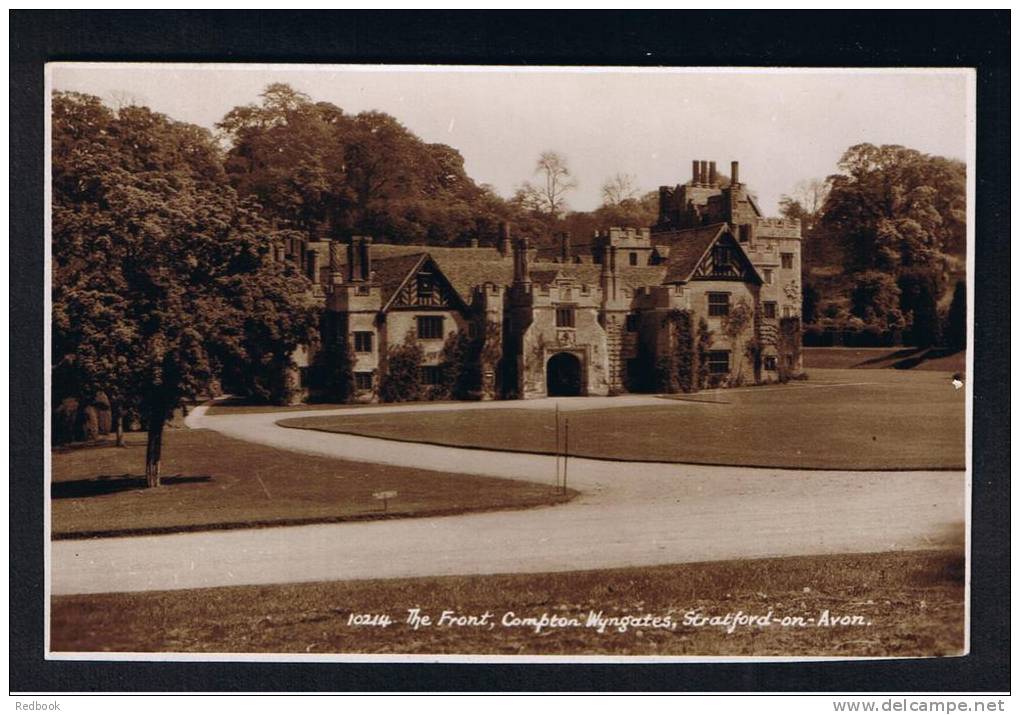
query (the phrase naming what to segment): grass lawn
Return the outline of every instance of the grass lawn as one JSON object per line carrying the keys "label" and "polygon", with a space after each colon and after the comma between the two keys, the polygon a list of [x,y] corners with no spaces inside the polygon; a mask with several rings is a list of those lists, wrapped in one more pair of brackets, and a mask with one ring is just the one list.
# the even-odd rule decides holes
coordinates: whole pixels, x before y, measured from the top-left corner
{"label": "grass lawn", "polygon": [[[550,487],[519,481],[483,478],[409,468],[349,462],[289,452],[231,439],[207,430],[170,429],[165,432],[163,470],[165,486],[157,489],[144,489],[145,435],[127,434],[127,447],[101,446],[54,450],[52,457],[52,531],[54,538],[307,523],[389,517],[419,516],[535,506],[570,499],[554,494]],[[387,514],[382,513],[383,504],[372,497],[375,492],[395,490],[399,496],[389,501]]]}
{"label": "grass lawn", "polygon": [[[801,557],[563,573],[407,579],[220,588],[183,591],[53,597],[51,604],[51,650],[56,651],[502,654],[608,654],[782,656],[927,656],[962,653],[964,638],[964,557],[956,551]],[[591,610],[606,617],[669,617],[677,626],[640,624],[620,629],[585,627]],[[540,629],[503,624],[507,611],[519,618],[540,618],[544,615],[578,619],[581,625]],[[740,612],[757,616],[773,615],[769,626],[742,624],[729,633],[725,625],[695,622],[693,615],[722,618]],[[490,612],[492,627],[439,625],[445,609],[472,617]],[[352,614],[385,614],[392,621],[386,628],[352,624]],[[412,607],[433,618],[433,625],[414,629],[405,621]],[[853,618],[836,626],[822,623],[826,610],[831,618]],[[781,618],[800,619],[784,626]]]}
{"label": "grass lawn", "polygon": [[[852,469],[964,469],[965,391],[953,388],[948,374],[897,370],[811,370],[809,380],[780,385],[707,391],[660,401],[662,405],[596,409],[571,409],[560,414],[570,420],[570,455],[615,459],[776,467]],[[280,425],[385,438],[512,451],[552,452],[556,449],[553,411],[515,408],[509,402],[506,409],[439,412],[425,414],[401,413],[297,418],[281,421]]]}

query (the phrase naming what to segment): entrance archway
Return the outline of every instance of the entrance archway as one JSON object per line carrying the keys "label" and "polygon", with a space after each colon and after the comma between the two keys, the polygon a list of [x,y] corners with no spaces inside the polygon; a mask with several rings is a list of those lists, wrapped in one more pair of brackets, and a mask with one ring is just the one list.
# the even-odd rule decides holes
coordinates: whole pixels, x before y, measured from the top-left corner
{"label": "entrance archway", "polygon": [[552,396],[578,396],[582,394],[582,367],[580,359],[574,354],[564,352],[553,355],[547,363],[547,395]]}

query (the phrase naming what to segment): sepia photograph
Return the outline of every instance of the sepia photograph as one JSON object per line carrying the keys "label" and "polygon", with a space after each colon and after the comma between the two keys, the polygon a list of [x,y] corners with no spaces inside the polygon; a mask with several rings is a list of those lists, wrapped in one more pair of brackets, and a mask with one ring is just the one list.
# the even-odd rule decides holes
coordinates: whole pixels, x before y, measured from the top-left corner
{"label": "sepia photograph", "polygon": [[970,651],[971,431],[976,84],[972,69],[490,66],[53,62],[46,65],[46,658],[56,660],[268,659],[288,661],[619,662],[959,657]]}

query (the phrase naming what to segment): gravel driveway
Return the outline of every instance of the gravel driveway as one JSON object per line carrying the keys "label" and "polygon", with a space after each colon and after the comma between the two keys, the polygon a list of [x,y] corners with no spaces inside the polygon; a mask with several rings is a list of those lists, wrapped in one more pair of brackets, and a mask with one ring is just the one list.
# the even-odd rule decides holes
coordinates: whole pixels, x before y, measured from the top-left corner
{"label": "gravel driveway", "polygon": [[[570,459],[569,484],[582,494],[569,504],[519,511],[494,512],[444,517],[140,537],[51,542],[52,594],[134,591],[329,580],[575,570],[759,557],[937,548],[962,542],[967,484],[964,472],[861,472],[736,468]],[[432,470],[555,483],[554,457],[434,446],[279,427],[276,421],[306,416],[353,415],[378,410],[427,412],[448,409],[507,409],[506,402],[372,407],[327,411],[208,415],[199,407],[188,419],[189,426],[216,430],[228,436],[283,449],[360,461],[413,466]],[[632,397],[558,399],[562,410],[643,404],[656,398]],[[554,399],[517,403],[520,409],[547,409]]]}

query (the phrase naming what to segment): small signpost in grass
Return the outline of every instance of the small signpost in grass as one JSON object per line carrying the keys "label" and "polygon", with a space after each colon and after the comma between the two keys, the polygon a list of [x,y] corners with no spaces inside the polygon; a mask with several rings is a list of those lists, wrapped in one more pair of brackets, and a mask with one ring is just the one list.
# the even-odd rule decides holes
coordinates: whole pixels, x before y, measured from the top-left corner
{"label": "small signpost in grass", "polygon": [[392,499],[396,497],[398,493],[397,491],[381,491],[373,494],[374,498],[383,502],[383,508],[385,513],[388,509],[388,500]]}
{"label": "small signpost in grass", "polygon": [[[562,454],[561,452],[559,407],[558,402],[555,405],[554,419],[555,421],[555,445],[556,475],[556,486],[559,491],[565,495],[567,491],[567,466],[569,450],[569,419],[564,419],[563,442]],[[562,455],[562,483],[561,481],[560,460]]]}
{"label": "small signpost in grass", "polygon": [[567,472],[569,453],[569,419],[565,419],[564,426],[564,443],[563,466],[563,473],[562,494],[566,496],[567,490]]}

